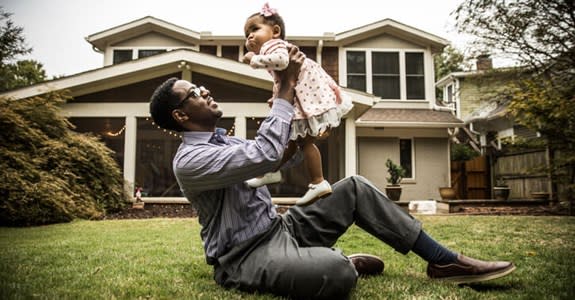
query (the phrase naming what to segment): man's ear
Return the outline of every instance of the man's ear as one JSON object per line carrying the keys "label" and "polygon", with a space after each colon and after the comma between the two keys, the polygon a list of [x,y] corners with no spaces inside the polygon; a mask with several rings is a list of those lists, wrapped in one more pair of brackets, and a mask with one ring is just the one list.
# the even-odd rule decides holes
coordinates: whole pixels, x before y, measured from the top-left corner
{"label": "man's ear", "polygon": [[188,120],[189,118],[189,117],[186,113],[179,109],[176,109],[172,111],[172,116],[178,123],[182,123]]}
{"label": "man's ear", "polygon": [[272,29],[273,35],[273,37],[277,39],[278,38],[281,36],[282,29],[281,28],[279,25],[274,25]]}

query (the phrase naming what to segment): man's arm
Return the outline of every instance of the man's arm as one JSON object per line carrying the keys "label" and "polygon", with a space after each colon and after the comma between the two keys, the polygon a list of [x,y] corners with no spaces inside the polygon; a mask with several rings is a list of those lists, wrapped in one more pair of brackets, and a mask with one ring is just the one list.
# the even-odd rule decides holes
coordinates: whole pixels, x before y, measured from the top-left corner
{"label": "man's arm", "polygon": [[222,188],[271,171],[276,167],[289,140],[290,123],[293,116],[293,100],[295,92],[293,90],[296,84],[299,71],[305,57],[296,47],[290,50],[290,66],[279,75],[279,98],[275,101],[269,115],[261,125],[254,140],[234,143],[225,147],[209,144],[188,147],[178,153],[175,159],[175,171],[179,181],[186,181],[185,186],[194,191],[208,190]]}

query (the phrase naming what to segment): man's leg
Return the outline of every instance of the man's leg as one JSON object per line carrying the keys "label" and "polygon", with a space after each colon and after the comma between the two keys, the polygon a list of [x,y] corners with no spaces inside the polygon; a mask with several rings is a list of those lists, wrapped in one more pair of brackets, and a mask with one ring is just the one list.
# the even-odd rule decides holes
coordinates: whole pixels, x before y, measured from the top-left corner
{"label": "man's leg", "polygon": [[251,241],[235,249],[230,253],[219,259],[220,264],[215,269],[215,278],[218,283],[227,288],[233,288],[249,292],[256,291],[299,299],[343,299],[347,297],[355,285],[358,275],[349,259],[339,251],[326,247],[300,247],[287,229],[287,225],[283,222],[278,222],[273,229],[264,236],[255,241]]}
{"label": "man's leg", "polygon": [[411,250],[429,263],[427,273],[429,277],[461,283],[474,282],[488,280],[504,276],[512,272],[516,267],[510,262],[498,261],[490,262],[473,259],[450,251],[434,240],[421,230],[421,223],[408,214],[374,186],[366,179],[360,176],[352,176],[333,185],[333,194],[307,207],[291,207],[284,217],[289,225],[290,230],[301,246],[326,246],[331,247],[353,222],[374,236],[391,246],[399,252],[405,254]]}
{"label": "man's leg", "polygon": [[331,247],[344,232],[354,223],[374,236],[391,246],[398,251],[404,254],[411,250],[421,231],[421,223],[405,212],[367,180],[360,176],[352,176],[333,184],[333,194],[309,206],[303,207],[291,207],[284,217],[293,235],[301,246],[322,246]]}

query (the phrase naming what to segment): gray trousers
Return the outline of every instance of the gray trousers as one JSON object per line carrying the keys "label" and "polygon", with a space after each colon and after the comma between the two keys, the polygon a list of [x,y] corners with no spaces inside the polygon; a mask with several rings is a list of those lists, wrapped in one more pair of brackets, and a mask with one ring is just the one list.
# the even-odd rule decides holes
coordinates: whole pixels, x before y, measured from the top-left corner
{"label": "gray trousers", "polygon": [[421,230],[421,223],[409,215],[366,179],[360,176],[352,176],[333,184],[333,194],[306,207],[292,207],[266,232],[242,243],[220,258],[214,267],[216,282],[222,286],[251,292],[255,291],[274,294],[299,299],[346,299],[357,280],[357,273],[348,258],[339,251],[331,248],[342,234],[354,223],[366,231],[403,254],[409,253]]}

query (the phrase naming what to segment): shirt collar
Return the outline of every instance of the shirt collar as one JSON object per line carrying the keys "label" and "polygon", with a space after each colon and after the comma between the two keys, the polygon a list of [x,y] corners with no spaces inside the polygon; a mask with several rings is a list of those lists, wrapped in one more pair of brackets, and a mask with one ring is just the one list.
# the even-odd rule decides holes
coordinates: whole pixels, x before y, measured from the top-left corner
{"label": "shirt collar", "polygon": [[190,144],[208,143],[213,135],[216,134],[224,135],[225,136],[227,132],[226,129],[217,127],[214,132],[204,131],[186,131],[182,133],[182,141],[186,144]]}

